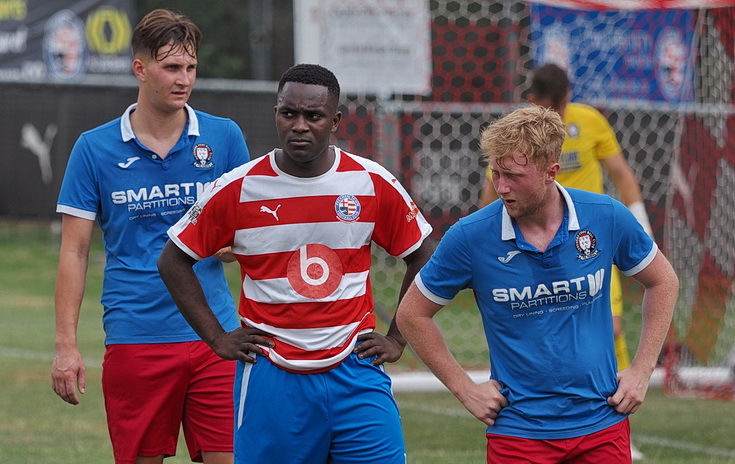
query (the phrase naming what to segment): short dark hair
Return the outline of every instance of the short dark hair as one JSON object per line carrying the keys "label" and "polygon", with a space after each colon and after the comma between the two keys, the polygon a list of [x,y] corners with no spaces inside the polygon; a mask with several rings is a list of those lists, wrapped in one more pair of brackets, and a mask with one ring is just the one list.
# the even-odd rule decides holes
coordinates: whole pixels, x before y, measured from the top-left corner
{"label": "short dark hair", "polygon": [[144,16],[134,29],[132,37],[132,51],[134,56],[141,54],[147,54],[152,58],[162,60],[165,56],[158,59],[157,55],[160,48],[170,44],[174,45],[169,52],[179,49],[179,47],[190,56],[196,57],[202,37],[201,31],[189,18],[184,15],[169,9],[155,9]]}
{"label": "short dark hair", "polygon": [[339,83],[335,75],[329,70],[317,64],[298,64],[291,67],[284,72],[279,82],[278,89],[279,94],[287,82],[291,82],[314,85],[318,85],[326,87],[330,96],[337,102],[340,97],[340,88]]}
{"label": "short dark hair", "polygon": [[539,67],[534,70],[529,93],[535,95],[537,99],[551,99],[551,107],[558,107],[566,98],[571,87],[571,83],[569,78],[567,72],[556,64],[551,63]]}

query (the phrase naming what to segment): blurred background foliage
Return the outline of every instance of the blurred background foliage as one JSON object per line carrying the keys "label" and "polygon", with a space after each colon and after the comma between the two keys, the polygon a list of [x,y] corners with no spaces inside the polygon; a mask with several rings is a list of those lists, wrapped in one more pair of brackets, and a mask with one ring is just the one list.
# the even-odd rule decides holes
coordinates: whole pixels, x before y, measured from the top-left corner
{"label": "blurred background foliage", "polygon": [[198,77],[258,80],[278,80],[283,72],[294,63],[293,30],[293,15],[292,0],[218,0],[212,1],[190,0],[133,0],[136,11],[136,23],[148,12],[157,8],[166,8],[175,10],[186,15],[196,23],[203,32],[203,38],[199,53]]}

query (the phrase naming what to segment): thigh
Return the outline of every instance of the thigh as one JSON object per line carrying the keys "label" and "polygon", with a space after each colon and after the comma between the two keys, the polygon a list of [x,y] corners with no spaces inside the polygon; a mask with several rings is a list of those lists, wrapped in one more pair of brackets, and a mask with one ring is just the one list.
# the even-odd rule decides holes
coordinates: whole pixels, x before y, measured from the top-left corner
{"label": "thigh", "polygon": [[234,415],[233,400],[233,391],[235,372],[235,361],[224,360],[217,356],[206,343],[199,341],[187,343],[191,358],[191,368],[192,374],[185,401],[183,428],[188,450],[193,462],[201,461],[203,451],[232,453],[233,449]]}
{"label": "thigh", "polygon": [[593,464],[603,462],[611,464],[631,464],[632,461],[630,447],[630,426],[629,419],[627,418],[619,423],[595,433],[582,437],[567,462],[570,464]]}
{"label": "thigh", "polygon": [[565,457],[568,446],[567,440],[541,440],[491,434],[487,434],[487,464],[559,464],[564,462]]}
{"label": "thigh", "polygon": [[102,383],[109,430],[116,462],[135,462],[136,456],[174,455],[176,450],[185,394],[188,382],[185,366],[185,357],[181,344],[143,344],[139,345],[109,345],[106,350],[103,364]]}
{"label": "thigh", "polygon": [[325,374],[328,383],[330,403],[330,418],[333,438],[331,442],[329,463],[340,464],[370,464],[378,462],[386,464],[406,464],[406,454],[399,412],[391,388],[391,380],[381,367],[377,367],[369,364],[374,358],[360,359],[356,354],[352,354],[339,365]]}
{"label": "thigh", "polygon": [[280,369],[265,358],[258,356],[256,364],[238,362],[235,381],[235,464],[313,464],[326,463],[330,440],[329,419],[326,407],[327,402],[323,374],[297,374]]}
{"label": "thigh", "polygon": [[488,434],[487,457],[488,464],[500,463],[507,464],[631,464],[630,445],[630,432],[629,421],[626,417],[622,422],[598,432],[583,436],[565,439],[543,440],[522,438]]}

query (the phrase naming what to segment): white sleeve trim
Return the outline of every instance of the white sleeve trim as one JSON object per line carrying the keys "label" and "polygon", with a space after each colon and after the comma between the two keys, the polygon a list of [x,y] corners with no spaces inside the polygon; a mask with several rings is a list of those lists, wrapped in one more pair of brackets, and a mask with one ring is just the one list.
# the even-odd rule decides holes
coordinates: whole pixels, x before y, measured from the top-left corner
{"label": "white sleeve trim", "polygon": [[427,238],[432,231],[432,227],[426,223],[426,227],[424,227],[422,231],[422,235],[420,239],[410,247],[402,253],[395,257],[402,259],[409,255],[418,249]]}
{"label": "white sleeve trim", "polygon": [[167,233],[171,241],[179,248],[192,258],[198,261],[200,261],[205,258],[200,256],[183,243],[170,229],[167,232]]}
{"label": "white sleeve trim", "polygon": [[638,273],[647,267],[654,259],[658,252],[658,248],[657,244],[653,241],[653,245],[649,253],[639,264],[628,270],[622,271],[623,275],[628,276],[632,276]]}
{"label": "white sleeve trim", "polygon": [[57,204],[56,212],[58,213],[65,214],[76,217],[93,221],[96,220],[96,212],[90,211],[85,210],[61,204]]}
{"label": "white sleeve trim", "polygon": [[434,294],[426,287],[421,278],[420,273],[418,273],[415,278],[414,281],[417,287],[422,294],[428,299],[434,303],[444,306],[448,305],[453,300],[449,299],[442,298]]}

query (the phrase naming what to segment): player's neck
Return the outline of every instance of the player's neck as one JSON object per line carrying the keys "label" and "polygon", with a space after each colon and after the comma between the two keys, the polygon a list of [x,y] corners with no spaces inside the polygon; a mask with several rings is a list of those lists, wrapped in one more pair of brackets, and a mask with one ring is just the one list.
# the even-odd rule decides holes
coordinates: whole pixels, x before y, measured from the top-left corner
{"label": "player's neck", "polygon": [[565,208],[564,199],[555,185],[548,193],[548,198],[535,212],[517,219],[517,224],[527,242],[541,251],[545,251],[552,241],[563,222]]}
{"label": "player's neck", "polygon": [[184,107],[174,112],[168,112],[158,111],[145,103],[139,102],[135,110],[130,116],[132,129],[139,141],[162,157],[165,157],[179,139],[188,119],[188,113]]}

